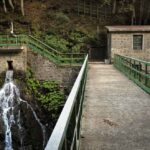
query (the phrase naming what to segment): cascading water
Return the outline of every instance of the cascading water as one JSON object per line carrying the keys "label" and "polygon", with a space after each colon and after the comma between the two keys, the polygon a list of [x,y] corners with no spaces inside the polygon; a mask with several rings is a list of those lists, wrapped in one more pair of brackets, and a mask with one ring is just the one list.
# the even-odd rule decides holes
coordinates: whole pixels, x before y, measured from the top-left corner
{"label": "cascading water", "polygon": [[24,147],[24,140],[23,133],[24,127],[21,125],[23,124],[21,120],[21,111],[20,107],[21,103],[26,103],[26,107],[32,112],[32,114],[39,125],[41,129],[41,131],[43,135],[43,149],[45,145],[45,128],[40,121],[40,120],[37,116],[34,110],[30,104],[28,104],[28,102],[21,99],[20,96],[19,90],[13,82],[13,71],[7,71],[6,74],[5,83],[3,87],[0,91],[0,116],[2,119],[4,127],[5,137],[5,145],[4,149],[7,150],[13,150],[13,138],[12,127],[16,125],[18,129],[18,134],[21,145],[21,150],[24,150],[23,145]]}

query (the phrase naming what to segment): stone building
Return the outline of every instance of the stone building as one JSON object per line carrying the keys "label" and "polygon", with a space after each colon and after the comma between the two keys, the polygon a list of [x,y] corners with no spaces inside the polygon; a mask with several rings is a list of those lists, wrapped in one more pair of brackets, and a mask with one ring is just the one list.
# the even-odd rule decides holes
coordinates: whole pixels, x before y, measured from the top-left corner
{"label": "stone building", "polygon": [[121,55],[128,56],[145,60],[150,60],[150,26],[106,26],[107,32],[107,39],[108,37],[107,46],[107,55],[108,59],[113,60],[114,56],[114,54],[119,54]]}

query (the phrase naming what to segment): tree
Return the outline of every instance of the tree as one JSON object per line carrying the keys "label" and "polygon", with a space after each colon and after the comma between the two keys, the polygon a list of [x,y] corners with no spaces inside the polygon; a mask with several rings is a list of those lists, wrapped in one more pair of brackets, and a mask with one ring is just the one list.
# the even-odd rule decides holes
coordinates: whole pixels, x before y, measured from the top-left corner
{"label": "tree", "polygon": [[2,0],[3,4],[4,12],[7,13],[6,3],[5,0]]}
{"label": "tree", "polygon": [[[6,1],[7,2],[8,2],[9,5],[12,9],[14,12],[14,5],[12,0],[2,0],[4,12],[7,13]],[[25,15],[24,8],[24,0],[20,0],[21,12],[23,16]]]}
{"label": "tree", "polygon": [[24,8],[24,0],[21,0],[21,10],[23,17],[25,15]]}
{"label": "tree", "polygon": [[135,23],[136,16],[135,7],[135,0],[132,0],[132,10],[131,23],[133,26]]}
{"label": "tree", "polygon": [[115,0],[113,0],[113,8],[112,13],[115,14],[116,13],[116,9],[117,1]]}

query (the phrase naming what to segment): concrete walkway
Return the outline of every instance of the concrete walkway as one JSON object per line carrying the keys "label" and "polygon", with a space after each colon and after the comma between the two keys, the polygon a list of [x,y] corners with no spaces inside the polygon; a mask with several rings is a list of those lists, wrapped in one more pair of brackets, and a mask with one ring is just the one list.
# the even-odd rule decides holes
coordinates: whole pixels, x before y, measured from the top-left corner
{"label": "concrete walkway", "polygon": [[81,137],[82,135],[80,150],[150,150],[150,95],[146,93],[130,80],[111,65],[97,64],[89,64],[89,69],[86,90],[84,108],[82,124]]}

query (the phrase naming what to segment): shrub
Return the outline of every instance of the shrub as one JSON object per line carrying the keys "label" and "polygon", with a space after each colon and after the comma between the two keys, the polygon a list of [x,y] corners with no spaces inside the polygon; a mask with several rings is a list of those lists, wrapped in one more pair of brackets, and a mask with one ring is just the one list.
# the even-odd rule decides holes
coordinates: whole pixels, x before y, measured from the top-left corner
{"label": "shrub", "polygon": [[47,35],[45,38],[45,42],[57,50],[61,51],[62,52],[68,52],[67,44],[68,46],[69,42],[63,38],[59,37],[61,36],[51,35]]}
{"label": "shrub", "polygon": [[49,112],[52,116],[57,117],[59,113],[60,108],[63,106],[65,97],[63,92],[61,90],[58,82],[56,81],[48,80],[50,81],[41,81],[41,82],[38,80],[33,78],[33,76],[31,70],[28,70],[27,73],[27,77],[26,81],[28,92],[34,96],[40,103],[45,110]]}
{"label": "shrub", "polygon": [[54,18],[58,21],[60,22],[58,23],[65,23],[70,21],[69,17],[63,13],[62,12],[58,12],[60,13],[57,13],[55,17],[57,18]]}

